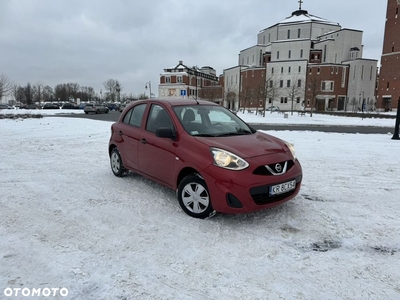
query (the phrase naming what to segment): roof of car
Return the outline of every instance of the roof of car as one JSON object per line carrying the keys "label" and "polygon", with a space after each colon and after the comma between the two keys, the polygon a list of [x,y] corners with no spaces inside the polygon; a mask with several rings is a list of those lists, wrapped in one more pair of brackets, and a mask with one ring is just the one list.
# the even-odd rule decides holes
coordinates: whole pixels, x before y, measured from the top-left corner
{"label": "roof of car", "polygon": [[149,99],[133,101],[129,104],[139,103],[158,102],[166,104],[167,103],[172,106],[185,105],[218,105],[217,103],[209,101],[201,100],[190,99],[185,98],[187,99]]}

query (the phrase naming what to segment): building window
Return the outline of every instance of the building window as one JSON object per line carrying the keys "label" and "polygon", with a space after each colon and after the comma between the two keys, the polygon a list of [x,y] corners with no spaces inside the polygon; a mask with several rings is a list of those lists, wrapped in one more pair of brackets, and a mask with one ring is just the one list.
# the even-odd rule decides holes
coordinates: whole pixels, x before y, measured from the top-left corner
{"label": "building window", "polygon": [[284,98],[282,96],[280,99],[280,103],[284,103]]}
{"label": "building window", "polygon": [[297,85],[300,89],[301,85],[301,79],[298,79],[298,85]]}
{"label": "building window", "polygon": [[297,97],[296,100],[297,103],[300,103],[300,97]]}
{"label": "building window", "polygon": [[317,72],[317,74],[320,74],[320,67],[318,67]]}
{"label": "building window", "polygon": [[177,83],[182,83],[183,81],[183,80],[182,76],[177,76],[176,79],[177,79]]}
{"label": "building window", "polygon": [[167,83],[171,83],[171,77],[169,76],[168,75],[165,79],[166,84]]}
{"label": "building window", "polygon": [[291,67],[289,65],[288,70],[289,75],[291,72]]}
{"label": "building window", "polygon": [[312,68],[309,68],[309,73],[311,76],[312,72]]}
{"label": "building window", "polygon": [[263,44],[265,44],[266,38],[264,34],[263,39]]}
{"label": "building window", "polygon": [[287,80],[287,87],[291,87],[291,80]]}
{"label": "building window", "polygon": [[338,67],[335,68],[335,73],[338,74]]}
{"label": "building window", "polygon": [[269,44],[271,39],[270,38],[270,34],[268,34],[268,42]]}
{"label": "building window", "polygon": [[287,39],[290,39],[290,30],[288,30],[287,33]]}
{"label": "building window", "polygon": [[288,53],[288,57],[290,60],[291,56],[291,50],[289,50]]}
{"label": "building window", "polygon": [[281,66],[281,72],[283,75],[284,70],[283,66],[282,68]]}
{"label": "building window", "polygon": [[277,59],[279,59],[279,58],[280,54],[279,56],[279,51],[277,51]]}
{"label": "building window", "polygon": [[301,73],[301,66],[298,67],[298,72]]}
{"label": "building window", "polygon": [[331,74],[335,73],[334,72],[334,67],[331,67]]}
{"label": "building window", "polygon": [[274,74],[274,67],[271,68],[271,73]]}
{"label": "building window", "polygon": [[282,89],[283,85],[283,80],[280,80],[280,86]]}
{"label": "building window", "polygon": [[308,88],[308,90],[311,90],[311,83],[309,83]]}
{"label": "building window", "polygon": [[288,98],[286,96],[284,99],[284,103],[288,103]]}
{"label": "building window", "polygon": [[300,58],[303,58],[303,49],[301,49],[300,52]]}
{"label": "building window", "polygon": [[321,91],[328,92],[332,92],[334,89],[334,82],[332,81],[322,81],[321,84]]}
{"label": "building window", "polygon": [[298,33],[297,37],[300,38],[301,36],[301,30],[299,27],[298,32]]}
{"label": "building window", "polygon": [[269,101],[270,105],[272,102],[272,98],[270,96]]}
{"label": "building window", "polygon": [[387,84],[387,89],[389,89],[389,85],[390,86],[388,81]]}
{"label": "building window", "polygon": [[269,82],[269,87],[272,88],[273,86],[273,81],[271,79]]}

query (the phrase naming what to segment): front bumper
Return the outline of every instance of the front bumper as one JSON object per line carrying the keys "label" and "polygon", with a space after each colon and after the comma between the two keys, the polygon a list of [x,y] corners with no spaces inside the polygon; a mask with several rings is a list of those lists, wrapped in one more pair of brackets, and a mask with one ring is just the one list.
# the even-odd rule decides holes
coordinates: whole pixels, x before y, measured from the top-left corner
{"label": "front bumper", "polygon": [[[223,213],[245,213],[270,208],[281,204],[292,199],[299,193],[302,180],[302,169],[300,163],[296,160],[291,167],[286,173],[279,175],[264,175],[254,174],[258,167],[266,164],[263,158],[245,159],[250,165],[247,169],[240,171],[234,171],[223,169],[213,165],[204,170],[202,175],[208,186],[213,207],[217,211]],[[274,196],[269,196],[269,187],[275,185],[286,182],[296,179],[296,184],[295,189],[285,193]],[[286,158],[282,157],[282,161]]]}

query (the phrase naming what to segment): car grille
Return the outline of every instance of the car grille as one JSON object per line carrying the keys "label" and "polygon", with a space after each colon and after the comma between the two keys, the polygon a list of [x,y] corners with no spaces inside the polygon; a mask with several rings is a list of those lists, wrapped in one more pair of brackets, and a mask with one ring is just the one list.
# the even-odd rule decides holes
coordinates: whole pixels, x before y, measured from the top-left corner
{"label": "car grille", "polygon": [[[294,166],[294,162],[291,160],[287,161],[285,161],[267,165],[263,165],[256,168],[253,172],[253,174],[258,175],[262,175],[266,176],[273,175],[281,175],[285,173],[291,169]],[[281,171],[277,170],[276,169],[276,168],[278,164],[282,167]]]}
{"label": "car grille", "polygon": [[[282,194],[271,196],[269,194],[269,187],[271,186],[257,186],[259,187],[254,187],[250,189],[250,194],[253,200],[257,205],[261,205],[268,204],[280,201],[294,194],[296,190],[297,189]],[[297,178],[296,176],[296,188],[302,178],[302,176],[298,176]]]}

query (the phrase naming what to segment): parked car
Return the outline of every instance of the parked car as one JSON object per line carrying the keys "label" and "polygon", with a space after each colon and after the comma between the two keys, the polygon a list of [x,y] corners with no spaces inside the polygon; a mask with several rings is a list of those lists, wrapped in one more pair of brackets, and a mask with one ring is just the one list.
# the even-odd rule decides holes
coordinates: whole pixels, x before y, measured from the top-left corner
{"label": "parked car", "polygon": [[266,109],[268,111],[280,111],[280,108],[277,106],[271,106]]}
{"label": "parked car", "polygon": [[125,109],[126,105],[125,104],[121,104],[119,107],[118,111],[121,112]]}
{"label": "parked car", "polygon": [[91,104],[86,104],[84,111],[86,114],[91,113],[99,114],[100,113],[107,113],[109,112],[109,108],[106,106],[99,104],[95,104],[89,103]]}
{"label": "parked car", "polygon": [[45,103],[42,109],[59,109],[59,106],[57,104],[51,103]]}
{"label": "parked car", "polygon": [[24,105],[19,108],[24,109],[30,109],[28,110],[36,109],[40,109],[40,107],[38,105],[34,104],[30,104],[28,105]]}
{"label": "parked car", "polygon": [[197,218],[206,218],[218,212],[225,213],[244,213],[269,208],[283,203],[295,197],[299,192],[302,180],[302,168],[296,157],[293,145],[268,134],[256,131],[237,116],[224,107],[208,101],[200,101],[188,99],[172,100],[150,99],[130,103],[122,113],[118,121],[111,126],[111,135],[108,147],[111,169],[115,176],[121,177],[132,171],[157,182],[177,192],[178,202],[184,212],[190,216]]}
{"label": "parked car", "polygon": [[108,103],[106,106],[110,109],[108,110],[116,111],[120,108],[119,107],[117,104],[113,103]]}
{"label": "parked car", "polygon": [[78,108],[83,110],[85,107],[87,103],[80,103],[78,106]]}
{"label": "parked car", "polygon": [[14,109],[12,106],[5,104],[0,104],[0,109]]}
{"label": "parked car", "polygon": [[79,109],[79,106],[73,103],[72,103],[66,102],[68,103],[64,103],[61,108],[62,109]]}

